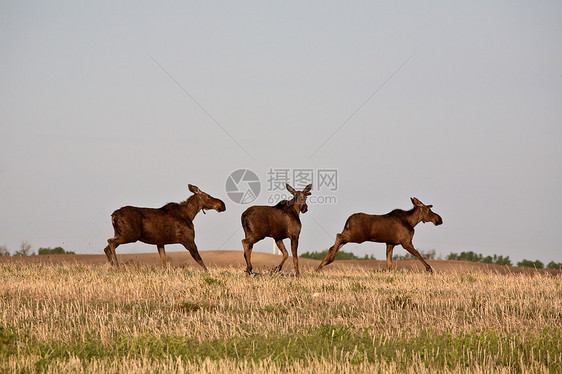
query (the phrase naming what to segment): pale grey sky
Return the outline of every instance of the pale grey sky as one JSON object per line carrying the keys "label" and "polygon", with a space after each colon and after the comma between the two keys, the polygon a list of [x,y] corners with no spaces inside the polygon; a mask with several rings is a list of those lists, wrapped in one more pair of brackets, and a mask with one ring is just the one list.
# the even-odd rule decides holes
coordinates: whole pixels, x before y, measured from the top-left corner
{"label": "pale grey sky", "polygon": [[[200,250],[241,250],[240,214],[248,207],[231,202],[225,192],[225,180],[234,169],[249,168],[262,179],[262,192],[255,204],[267,204],[267,171],[271,168],[338,169],[337,204],[312,204],[302,219],[300,253],[328,248],[350,214],[356,212],[385,213],[395,208],[409,209],[411,195],[430,205],[444,218],[443,226],[418,225],[413,244],[420,250],[434,249],[439,253],[467,251],[508,256],[515,262],[523,258],[562,262],[562,248],[558,240],[562,227],[562,9],[561,1],[385,2],[129,2],[36,2],[0,1],[0,242],[14,252],[25,239],[35,248],[60,246],[78,253],[101,253],[113,231],[109,219],[113,210],[125,205],[156,206],[188,198],[187,183],[193,184],[226,202],[228,211],[196,216],[196,241]],[[344,250],[384,258],[384,244],[345,245]],[[118,253],[157,250],[139,243],[120,246]],[[255,249],[270,250],[273,243],[267,238]],[[311,156],[339,128],[336,134]]]}

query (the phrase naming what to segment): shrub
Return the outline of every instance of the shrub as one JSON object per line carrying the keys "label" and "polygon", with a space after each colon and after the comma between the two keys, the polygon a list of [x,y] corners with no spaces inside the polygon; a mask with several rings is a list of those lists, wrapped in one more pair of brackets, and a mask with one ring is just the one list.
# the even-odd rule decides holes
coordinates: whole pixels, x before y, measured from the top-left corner
{"label": "shrub", "polygon": [[35,253],[31,252],[31,244],[26,241],[23,241],[20,246],[20,250],[16,251],[14,254],[14,256],[25,256],[32,255]]}
{"label": "shrub", "polygon": [[0,256],[10,256],[10,254],[6,245],[1,245],[0,248]]}

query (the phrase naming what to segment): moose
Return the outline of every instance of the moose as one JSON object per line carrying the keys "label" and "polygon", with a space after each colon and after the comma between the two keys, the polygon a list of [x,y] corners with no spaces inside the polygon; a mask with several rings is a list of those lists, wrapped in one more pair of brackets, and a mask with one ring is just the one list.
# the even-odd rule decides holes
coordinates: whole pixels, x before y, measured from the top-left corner
{"label": "moose", "polygon": [[109,262],[114,266],[118,266],[116,254],[116,248],[121,244],[132,243],[138,241],[156,245],[163,265],[167,262],[164,245],[180,243],[188,250],[195,261],[207,272],[207,269],[199,254],[197,247],[194,241],[195,234],[193,220],[199,211],[203,211],[211,209],[221,212],[227,210],[224,202],[202,191],[196,186],[189,184],[188,189],[194,194],[181,203],[169,203],[160,208],[146,208],[126,206],[115,211],[111,216],[115,234],[113,238],[108,239],[108,245],[104,250]]}
{"label": "moose", "polygon": [[312,184],[307,185],[302,191],[297,191],[288,184],[286,184],[286,188],[294,197],[290,200],[285,200],[281,201],[274,206],[253,206],[244,211],[241,217],[241,222],[246,237],[241,241],[244,249],[244,256],[247,264],[246,273],[252,275],[252,271],[251,256],[253,245],[266,237],[272,237],[282,253],[283,257],[282,262],[273,270],[280,272],[284,264],[288,257],[288,253],[282,240],[288,238],[291,240],[291,248],[296,277],[299,277],[298,257],[297,253],[298,243],[301,227],[301,223],[299,217],[299,213],[306,213],[308,209],[306,202],[307,197],[311,194]]}
{"label": "moose", "polygon": [[337,235],[334,245],[329,249],[327,254],[318,267],[317,271],[321,270],[324,266],[333,262],[337,252],[345,244],[350,242],[355,243],[362,243],[366,241],[386,243],[386,262],[387,270],[391,269],[392,256],[393,250],[396,245],[400,245],[410,253],[418,258],[424,265],[427,271],[431,273],[433,270],[430,265],[426,262],[412,244],[412,240],[414,233],[414,227],[420,222],[432,222],[435,226],[443,224],[442,218],[431,210],[432,205],[425,205],[415,197],[410,199],[414,206],[414,208],[408,211],[396,209],[384,215],[371,215],[363,213],[356,213],[351,215],[346,222],[343,231]]}

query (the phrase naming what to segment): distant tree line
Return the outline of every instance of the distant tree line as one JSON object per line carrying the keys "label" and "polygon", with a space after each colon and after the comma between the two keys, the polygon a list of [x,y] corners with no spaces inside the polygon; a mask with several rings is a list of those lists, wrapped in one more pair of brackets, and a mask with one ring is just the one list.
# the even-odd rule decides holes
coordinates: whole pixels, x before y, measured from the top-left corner
{"label": "distant tree line", "polygon": [[[376,260],[375,256],[366,254],[362,257],[357,256],[353,253],[340,250],[335,254],[335,260]],[[304,258],[320,260],[324,259],[328,252],[328,249],[320,252],[306,252],[298,256]],[[435,249],[427,252],[419,251],[425,259],[436,259],[436,254]],[[415,259],[417,258],[407,252],[405,255],[394,255],[393,258],[395,260],[404,260]]]}
{"label": "distant tree line", "polygon": [[[436,252],[435,250],[431,250],[427,251],[419,250],[418,252],[421,254],[424,259],[434,260],[437,256],[436,257]],[[416,257],[408,252],[403,255],[395,255],[393,256],[393,260],[412,260],[417,259]]]}
{"label": "distant tree line", "polygon": [[[470,251],[466,252],[456,253],[452,252],[446,256],[446,260],[452,260],[467,261],[508,266],[513,266],[509,256],[503,256],[499,255],[487,256]],[[350,252],[342,251],[338,251],[335,256],[335,260],[375,260],[376,258],[372,255],[367,255],[360,257]],[[544,264],[540,260],[533,261],[525,259],[517,263],[517,267],[528,267],[540,269],[545,268]],[[320,252],[305,252],[299,256],[303,258],[320,260],[324,259],[329,250],[325,250]],[[427,251],[419,251],[424,258],[432,260],[438,258],[434,249]],[[413,255],[407,253],[403,255],[394,255],[393,260],[406,260],[417,259]],[[547,269],[558,269],[562,270],[562,263],[558,263],[551,261],[546,266]]]}
{"label": "distant tree line", "polygon": [[[353,253],[340,250],[335,254],[335,260],[376,260],[375,255],[366,255],[362,257],[357,256]],[[320,260],[324,259],[328,252],[328,249],[320,252],[305,252],[298,257]],[[436,254],[435,250],[426,251],[420,251],[423,257],[427,259],[436,259]],[[409,253],[407,253],[403,255],[394,255],[393,258],[395,260],[404,260],[417,259]]]}
{"label": "distant tree line", "polygon": [[75,252],[71,251],[66,251],[61,247],[56,247],[54,248],[40,248],[38,251],[38,255],[47,255],[66,254],[75,254]]}
{"label": "distant tree line", "polygon": [[[335,254],[335,260],[366,260],[370,259],[373,260],[376,258],[372,255],[370,256],[366,255],[363,257],[359,257],[352,253],[341,250]],[[298,256],[304,258],[319,260],[323,260],[328,253],[328,249],[320,252],[306,252]]]}
{"label": "distant tree line", "polygon": [[[537,260],[533,261],[525,259],[517,263],[517,266],[524,267],[530,267],[540,269],[544,268],[544,264],[541,261]],[[546,269],[549,269],[562,270],[562,263],[557,263],[553,261],[551,261],[546,265]]]}
{"label": "distant tree line", "polygon": [[488,256],[484,257],[482,254],[478,254],[469,250],[468,252],[461,252],[460,254],[451,252],[446,258],[448,260],[456,260],[476,262],[492,264],[503,265],[508,266],[512,266],[512,263],[508,256],[496,256],[498,255]]}
{"label": "distant tree line", "polygon": [[[501,265],[512,266],[512,263],[508,256],[496,256],[498,255],[488,256],[484,257],[482,254],[478,254],[474,252],[471,251],[467,252],[461,252],[460,254],[451,252],[446,258],[448,260],[457,260],[477,262],[495,264]],[[525,259],[516,263],[518,267],[528,267],[532,268],[541,269],[545,268],[544,264],[539,260],[534,261]],[[546,266],[547,269],[562,269],[562,263],[557,263],[551,260]]]}
{"label": "distant tree line", "polygon": [[[468,261],[475,262],[508,266],[513,266],[509,256],[501,256],[496,255],[490,256],[486,256],[470,251],[457,253],[451,252],[445,259],[450,260]],[[546,266],[539,260],[534,261],[525,259],[517,263],[517,267],[527,267],[539,269],[553,269],[562,270],[562,263],[557,263],[551,260]],[[335,260],[375,260],[374,255],[366,255],[362,257],[357,256],[351,252],[341,250],[336,253]],[[65,251],[61,246],[53,248],[38,248],[37,255],[76,254],[72,251]],[[20,249],[14,252],[13,256],[21,256],[36,255],[31,250],[31,244],[24,240],[20,245]],[[328,252],[328,249],[320,252],[306,252],[300,255],[301,258],[315,259],[320,260],[324,259]],[[419,251],[423,258],[432,260],[437,258],[435,249],[427,251]],[[416,259],[412,254],[406,253],[405,255],[393,255],[393,260],[407,260]],[[0,245],[0,256],[10,256],[10,253],[6,245]]]}
{"label": "distant tree line", "polygon": [[[76,254],[72,251],[67,251],[60,247],[56,247],[54,248],[39,248],[37,252],[38,255],[65,254]],[[13,256],[23,256],[36,255],[31,249],[32,246],[27,241],[23,241],[20,245],[20,249],[14,252]],[[11,255],[6,245],[0,245],[0,256],[9,256]]]}

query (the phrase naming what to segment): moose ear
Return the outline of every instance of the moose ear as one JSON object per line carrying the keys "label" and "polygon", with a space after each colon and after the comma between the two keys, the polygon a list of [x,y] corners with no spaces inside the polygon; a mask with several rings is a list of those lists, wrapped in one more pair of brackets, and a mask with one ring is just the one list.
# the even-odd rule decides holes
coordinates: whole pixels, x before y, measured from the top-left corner
{"label": "moose ear", "polygon": [[297,192],[288,184],[286,184],[286,188],[292,195],[296,195]]}
{"label": "moose ear", "polygon": [[412,202],[414,206],[424,206],[424,204],[416,198],[412,196],[411,201]]}
{"label": "moose ear", "polygon": [[304,192],[307,196],[312,194],[310,192],[312,188],[312,184],[307,185],[305,188],[304,188],[302,192]]}
{"label": "moose ear", "polygon": [[188,183],[188,187],[189,191],[190,191],[195,194],[199,194],[201,193],[200,189],[196,186],[189,184]]}

